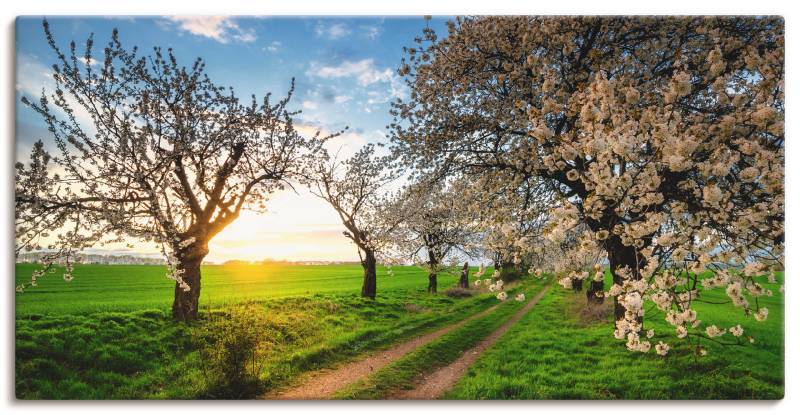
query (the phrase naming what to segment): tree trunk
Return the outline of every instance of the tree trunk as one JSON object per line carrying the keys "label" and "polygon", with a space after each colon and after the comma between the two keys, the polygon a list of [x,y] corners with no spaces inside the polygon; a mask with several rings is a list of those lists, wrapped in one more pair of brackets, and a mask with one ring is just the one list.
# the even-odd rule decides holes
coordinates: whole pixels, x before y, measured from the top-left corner
{"label": "tree trunk", "polygon": [[[604,281],[595,281],[592,279],[586,293],[587,299],[587,303],[592,304],[603,304],[604,300],[604,296],[602,295],[604,288]],[[602,294],[599,297],[597,294],[598,293]]]}
{"label": "tree trunk", "polygon": [[428,293],[436,294],[437,292],[437,275],[435,272],[431,272],[428,277],[429,279],[428,289]]}
{"label": "tree trunk", "polygon": [[469,284],[468,279],[469,270],[465,270],[467,271],[462,271],[459,282],[460,287],[465,289],[469,288]]}
{"label": "tree trunk", "polygon": [[364,276],[361,295],[364,297],[368,297],[374,300],[376,296],[376,259],[373,251],[368,249],[364,249],[365,254],[362,262],[362,266],[364,270]]}
{"label": "tree trunk", "polygon": [[188,255],[179,259],[179,269],[185,270],[180,276],[189,287],[188,292],[176,281],[172,311],[173,319],[177,321],[190,321],[198,319],[199,301],[201,282],[201,275],[200,266],[205,255]]}
{"label": "tree trunk", "polygon": [[[631,270],[634,279],[640,279],[639,269],[641,258],[637,262],[636,248],[625,246],[620,243],[611,245],[608,251],[609,257],[609,261],[614,284],[622,285],[624,282],[623,278],[617,273],[617,268],[628,266]],[[621,305],[615,296],[615,305],[614,309],[615,321],[622,319],[625,314],[625,308]]]}
{"label": "tree trunk", "polygon": [[495,254],[494,263],[494,267],[493,265],[494,270],[501,270],[501,273],[504,265],[504,261],[502,260],[502,256],[499,254]]}
{"label": "tree trunk", "polygon": [[508,261],[502,263],[500,270],[500,275],[501,279],[508,280],[513,279],[513,275],[516,271],[514,262]]}
{"label": "tree trunk", "polygon": [[572,281],[572,288],[575,292],[579,292],[582,291],[583,285],[583,280],[575,278],[573,278]]}
{"label": "tree trunk", "polygon": [[[436,294],[437,290],[437,275],[436,271],[438,264],[438,260],[439,258],[435,249],[435,247],[428,243],[427,247],[428,259],[428,265],[430,270],[428,275],[429,281],[427,289],[428,293]],[[429,241],[434,238],[430,238]]]}

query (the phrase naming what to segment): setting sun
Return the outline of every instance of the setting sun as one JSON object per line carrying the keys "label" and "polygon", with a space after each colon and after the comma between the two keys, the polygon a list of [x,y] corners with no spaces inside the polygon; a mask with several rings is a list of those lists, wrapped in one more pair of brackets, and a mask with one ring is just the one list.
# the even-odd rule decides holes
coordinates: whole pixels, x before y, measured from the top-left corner
{"label": "setting sun", "polygon": [[358,259],[356,248],[342,235],[343,228],[337,216],[324,202],[303,190],[298,190],[299,195],[289,190],[278,194],[268,202],[269,210],[264,213],[244,211],[239,218],[214,238],[209,244],[211,252],[207,258],[208,262],[222,262],[235,259],[254,261],[266,259],[301,261],[352,261]]}

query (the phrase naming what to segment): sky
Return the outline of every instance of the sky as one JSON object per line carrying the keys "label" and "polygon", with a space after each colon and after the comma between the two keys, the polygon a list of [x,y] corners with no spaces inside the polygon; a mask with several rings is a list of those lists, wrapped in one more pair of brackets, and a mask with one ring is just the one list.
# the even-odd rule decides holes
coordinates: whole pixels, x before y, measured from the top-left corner
{"label": "sky", "polygon": [[[366,143],[386,142],[386,125],[390,123],[390,100],[408,97],[408,90],[396,73],[405,46],[410,46],[427,24],[443,36],[447,18],[435,17],[428,23],[422,16],[396,17],[262,17],[190,16],[140,17],[75,17],[63,18],[47,16],[57,42],[64,48],[73,40],[80,46],[92,32],[97,46],[106,44],[114,27],[119,29],[122,45],[137,46],[144,52],[155,46],[172,47],[180,61],[188,65],[197,57],[204,58],[209,76],[215,83],[233,87],[240,98],[272,92],[278,97],[286,93],[294,77],[297,91],[289,107],[302,111],[295,120],[306,131],[336,131],[348,126],[348,132],[331,144],[347,155]],[[208,261],[279,259],[298,260],[358,260],[357,250],[342,234],[343,228],[335,212],[323,201],[298,187],[296,193],[289,190],[272,195],[264,215],[247,212],[211,241]],[[52,141],[39,116],[19,102],[21,96],[37,97],[52,85],[49,73],[54,57],[46,42],[42,27],[42,16],[18,18],[16,25],[16,158],[27,161],[32,144],[39,139]],[[113,245],[95,249],[91,252],[150,254],[159,252],[153,245],[132,241],[135,248]]]}

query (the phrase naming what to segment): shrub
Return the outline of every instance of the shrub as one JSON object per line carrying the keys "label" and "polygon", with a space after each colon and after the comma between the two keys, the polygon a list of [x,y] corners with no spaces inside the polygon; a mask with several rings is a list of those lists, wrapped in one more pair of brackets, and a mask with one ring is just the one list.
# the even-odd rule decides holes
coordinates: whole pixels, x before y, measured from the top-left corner
{"label": "shrub", "polygon": [[203,397],[218,399],[239,399],[252,397],[262,389],[260,374],[264,361],[271,347],[270,339],[274,337],[263,308],[251,303],[230,308],[224,313],[216,313],[210,316],[211,319],[199,334],[203,337],[201,344],[205,344],[200,353],[207,384],[206,392]]}
{"label": "shrub", "polygon": [[527,271],[523,267],[515,265],[507,265],[500,268],[500,279],[507,283],[521,279],[527,275]]}

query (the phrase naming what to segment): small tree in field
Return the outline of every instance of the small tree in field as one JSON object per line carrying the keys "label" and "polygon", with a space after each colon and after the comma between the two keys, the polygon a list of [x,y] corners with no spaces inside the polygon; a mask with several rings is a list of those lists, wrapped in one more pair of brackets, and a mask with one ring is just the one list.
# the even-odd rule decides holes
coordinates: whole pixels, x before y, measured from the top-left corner
{"label": "small tree in field", "polygon": [[398,256],[422,265],[428,271],[429,277],[428,293],[436,293],[438,285],[438,274],[442,272],[456,273],[460,267],[460,262],[464,257],[471,258],[476,257],[480,234],[476,219],[472,218],[464,199],[464,192],[457,185],[445,188],[442,184],[423,180],[405,189],[396,195],[394,201],[389,206],[390,213],[396,217],[399,224],[391,238],[391,245]]}
{"label": "small tree in field", "polygon": [[159,244],[168,258],[169,276],[176,280],[172,313],[176,320],[196,320],[200,290],[200,265],[209,251],[209,241],[238,217],[243,208],[260,209],[269,194],[284,187],[286,180],[301,173],[309,157],[322,146],[320,137],[305,139],[296,132],[287,106],[293,90],[273,104],[268,93],[261,101],[254,97],[244,105],[231,90],[212,83],[205,72],[203,60],[198,59],[189,67],[180,66],[171,49],[155,48],[149,56],[139,56],[137,48],[124,49],[115,29],[97,68],[93,67],[93,41],[90,36],[81,55],[73,42],[66,53],[59,48],[45,20],[44,30],[57,62],[53,66],[54,91],[43,92],[39,100],[21,99],[42,117],[54,139],[56,156],[50,157],[42,143],[35,145],[29,165],[16,164],[16,226],[18,249],[41,248],[43,244],[66,256],[95,244],[132,237]]}
{"label": "small tree in field", "polygon": [[[644,302],[650,300],[665,313],[678,338],[714,339],[727,333],[706,321],[705,331],[692,305],[698,301],[699,288],[725,287],[732,304],[757,320],[766,319],[768,310],[759,306],[758,297],[772,294],[760,284],[770,279],[768,263],[782,267],[784,228],[784,27],[782,19],[770,17],[602,18],[476,17],[450,22],[446,39],[427,28],[400,69],[412,91],[410,100],[395,105],[394,143],[420,169],[445,171],[477,179],[503,171],[513,184],[533,176],[551,182],[562,201],[550,214],[554,233],[564,235],[579,224],[587,228],[577,249],[601,248],[607,253],[614,284],[603,295],[615,298],[616,338],[627,339],[628,349],[645,353],[651,345],[644,337]],[[729,343],[740,344],[742,331],[731,327]],[[670,348],[660,344],[655,351],[664,355]],[[713,278],[700,277],[710,268]]]}
{"label": "small tree in field", "polygon": [[364,274],[361,295],[374,299],[376,295],[377,281],[376,267],[378,256],[386,245],[392,231],[400,221],[393,215],[385,214],[384,207],[387,201],[384,195],[387,185],[398,177],[389,167],[389,158],[376,156],[374,145],[368,144],[346,161],[328,157],[323,158],[316,164],[310,185],[311,192],[327,202],[337,212],[346,230],[343,234],[356,245]]}

